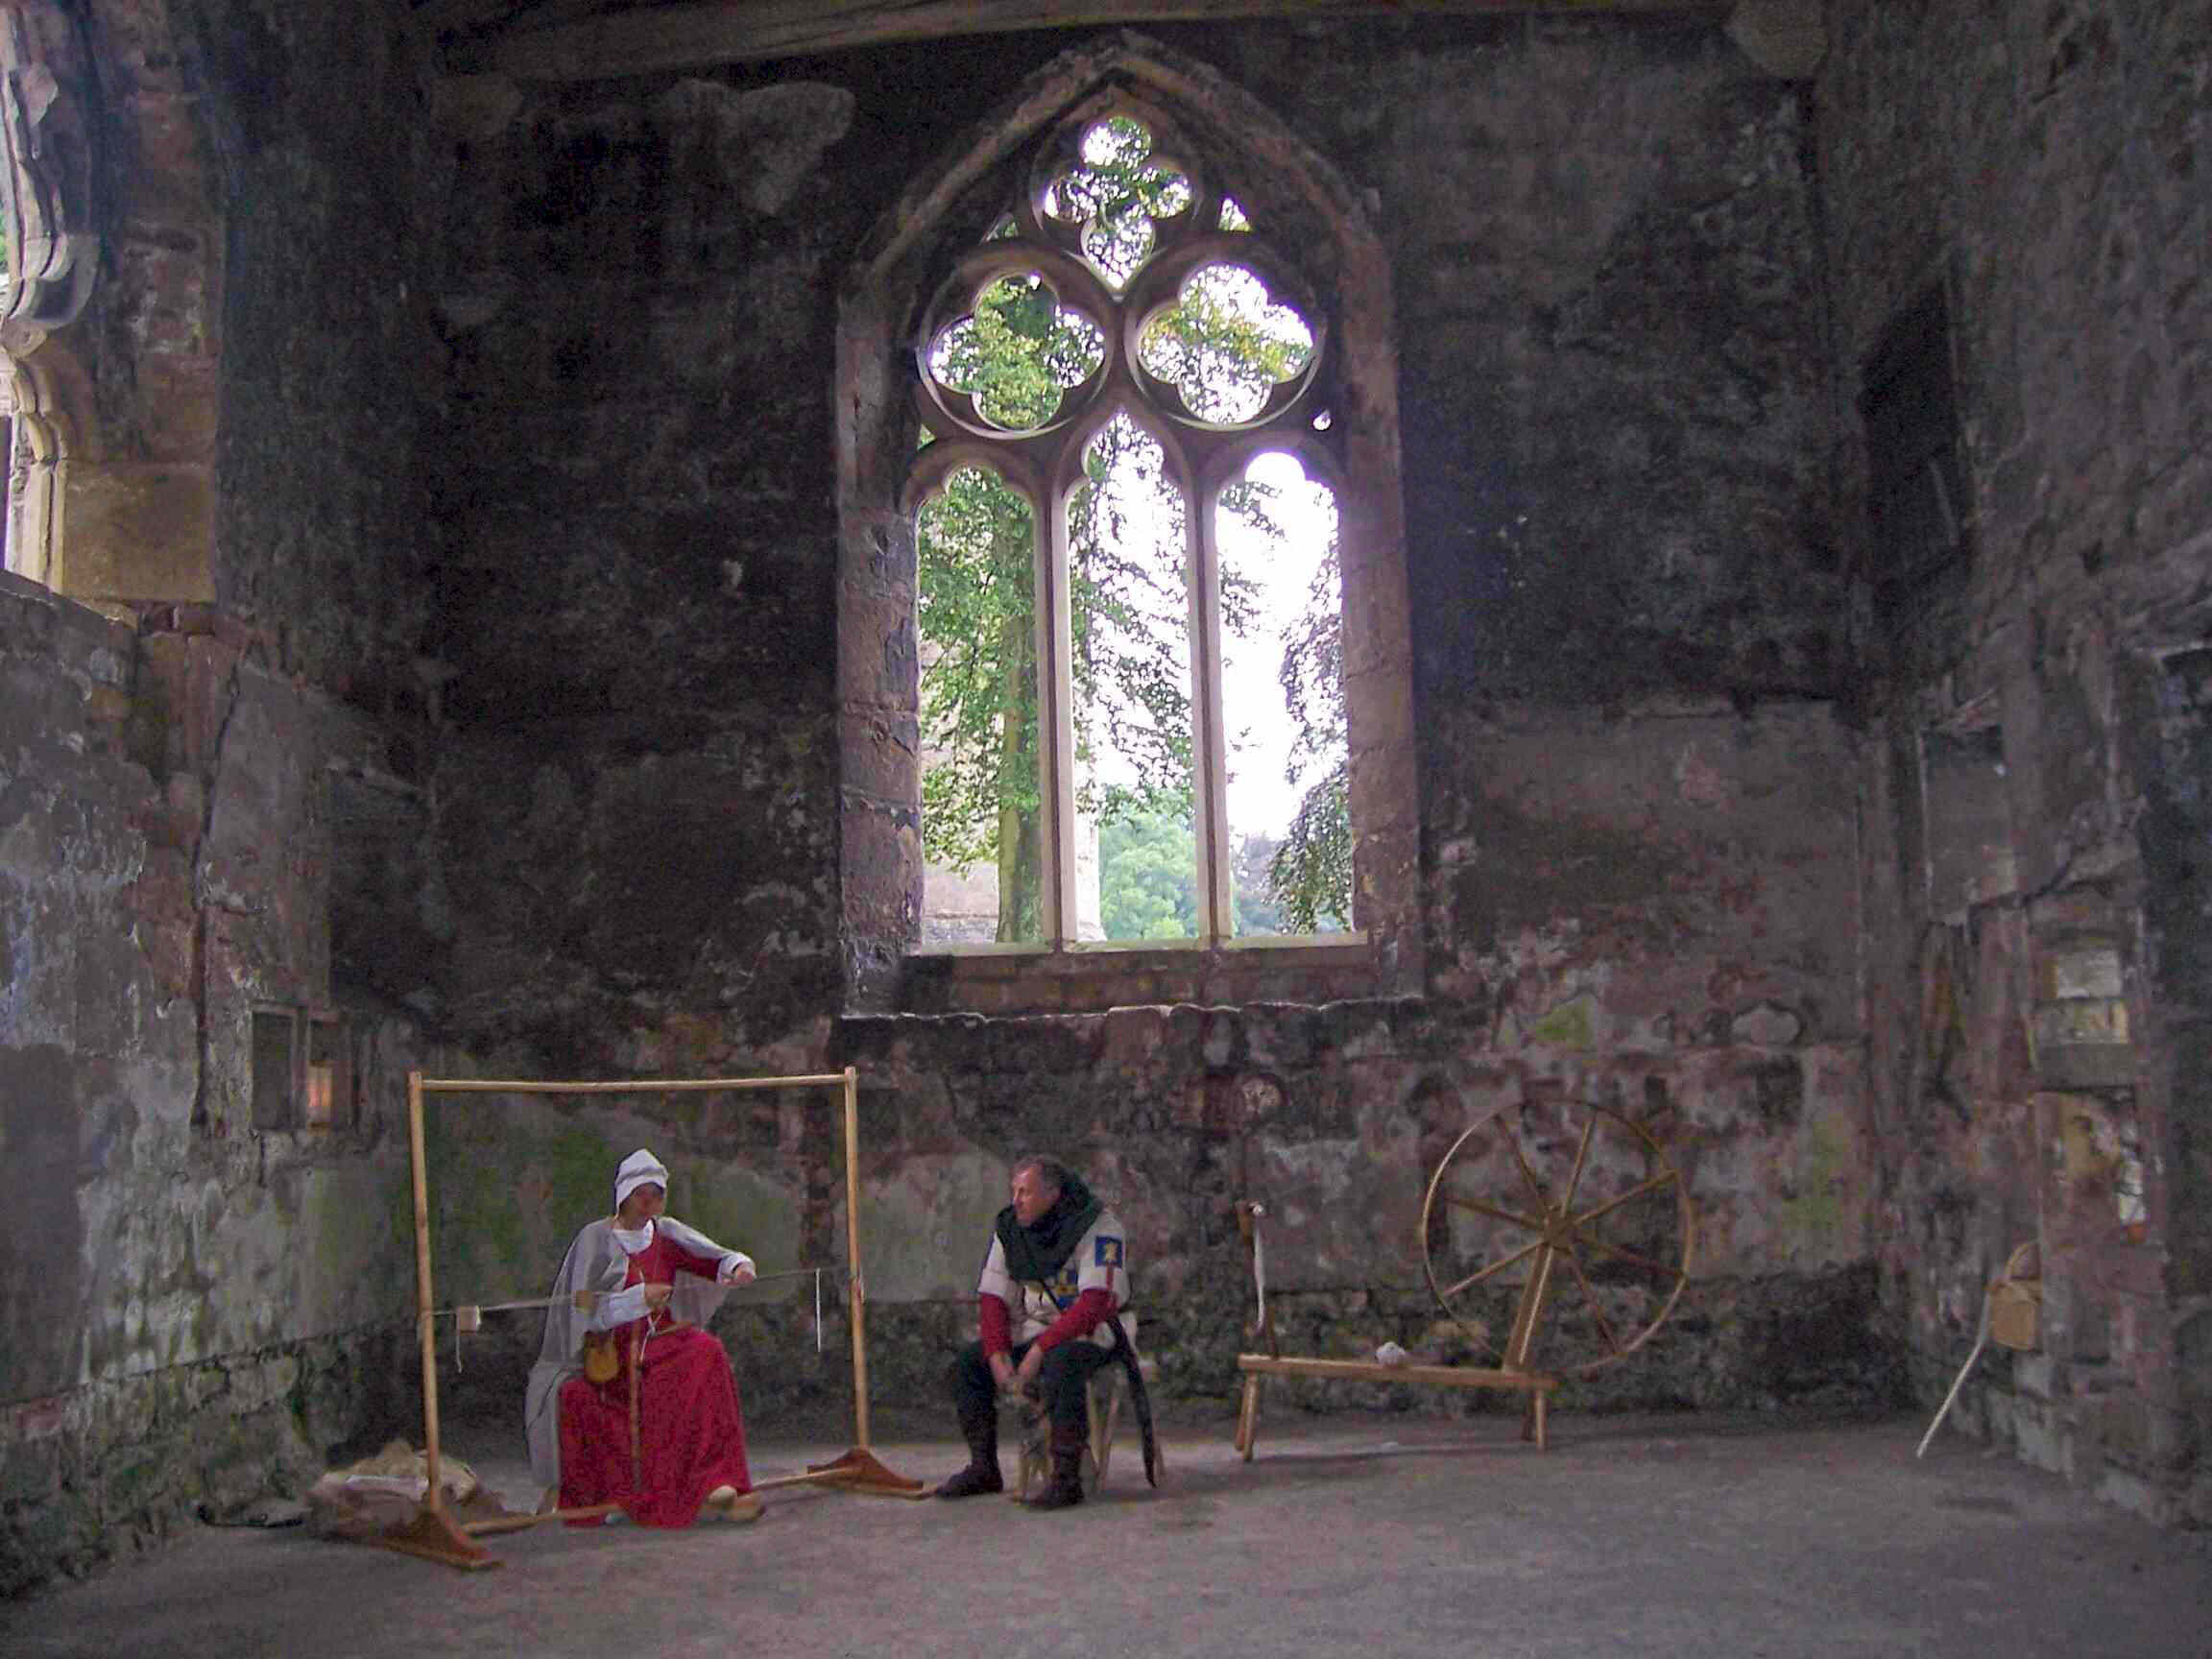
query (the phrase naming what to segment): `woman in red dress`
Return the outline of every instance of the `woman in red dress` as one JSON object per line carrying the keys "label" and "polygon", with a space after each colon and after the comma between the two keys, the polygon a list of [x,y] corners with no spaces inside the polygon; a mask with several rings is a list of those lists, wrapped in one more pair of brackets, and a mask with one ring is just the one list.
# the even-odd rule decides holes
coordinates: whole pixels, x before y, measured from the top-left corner
{"label": "woman in red dress", "polygon": [[[631,1519],[648,1526],[687,1527],[705,1510],[720,1518],[748,1522],[760,1514],[760,1501],[752,1493],[736,1386],[725,1350],[704,1327],[726,1288],[753,1281],[755,1263],[663,1213],[669,1172],[642,1148],[624,1161],[615,1180],[615,1214],[588,1224],[572,1242],[554,1288],[541,1358],[533,1368],[526,1407],[534,1471],[541,1487],[557,1486],[563,1508],[616,1503]],[[594,1382],[584,1363],[587,1339],[612,1347],[612,1374]],[[575,1308],[577,1291],[592,1291],[588,1311]]]}

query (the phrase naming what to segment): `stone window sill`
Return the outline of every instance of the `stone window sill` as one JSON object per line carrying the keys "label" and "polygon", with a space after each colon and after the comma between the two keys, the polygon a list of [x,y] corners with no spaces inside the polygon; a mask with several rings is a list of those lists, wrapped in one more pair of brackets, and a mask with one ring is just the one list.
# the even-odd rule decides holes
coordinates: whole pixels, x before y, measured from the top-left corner
{"label": "stone window sill", "polygon": [[1217,946],[1085,943],[1056,952],[1040,947],[980,945],[912,952],[904,962],[902,1011],[916,1014],[1075,1012],[1167,1003],[1326,1002],[1375,995],[1378,981],[1372,946],[1359,935],[1336,935],[1314,939],[1223,942]]}

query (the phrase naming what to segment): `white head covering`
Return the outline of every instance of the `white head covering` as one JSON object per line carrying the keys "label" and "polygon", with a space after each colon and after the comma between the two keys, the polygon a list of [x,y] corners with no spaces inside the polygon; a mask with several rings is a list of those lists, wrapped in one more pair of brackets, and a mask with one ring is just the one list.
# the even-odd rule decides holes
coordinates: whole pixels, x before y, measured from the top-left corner
{"label": "white head covering", "polygon": [[645,1184],[660,1185],[665,1192],[669,1183],[669,1175],[665,1166],[647,1149],[639,1148],[624,1160],[618,1168],[614,1189],[614,1207],[617,1212],[633,1190]]}

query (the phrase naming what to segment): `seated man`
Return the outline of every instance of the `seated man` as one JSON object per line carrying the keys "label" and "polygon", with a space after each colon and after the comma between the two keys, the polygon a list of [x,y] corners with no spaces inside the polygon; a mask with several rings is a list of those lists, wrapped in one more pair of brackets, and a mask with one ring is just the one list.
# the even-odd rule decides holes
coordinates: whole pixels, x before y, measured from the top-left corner
{"label": "seated man", "polygon": [[[1040,1391],[1050,1418],[1050,1480],[1031,1507],[1054,1510],[1082,1503],[1081,1461],[1087,1435],[1086,1383],[1099,1366],[1116,1360],[1127,1367],[1144,1443],[1148,1479],[1154,1471],[1150,1422],[1126,1333],[1118,1316],[1129,1291],[1124,1228],[1074,1173],[1051,1159],[1029,1156],[1014,1167],[1010,1205],[999,1213],[978,1287],[979,1340],[961,1350],[951,1371],[952,1389],[972,1461],[937,1488],[937,1497],[954,1499],[1004,1490],[998,1458],[996,1391]],[[1020,1331],[1010,1330],[1018,1307]]]}
{"label": "seated man", "polygon": [[[649,1526],[688,1527],[704,1508],[727,1520],[751,1521],[760,1514],[760,1500],[752,1494],[738,1398],[728,1355],[703,1327],[728,1287],[752,1282],[754,1262],[662,1213],[669,1171],[643,1148],[622,1162],[614,1184],[615,1214],[588,1224],[572,1242],[554,1286],[540,1359],[532,1369],[525,1408],[534,1474],[541,1487],[558,1486],[562,1508],[615,1503],[635,1521]],[[594,1292],[589,1311],[575,1308],[578,1291]],[[604,1359],[586,1365],[587,1336]]]}

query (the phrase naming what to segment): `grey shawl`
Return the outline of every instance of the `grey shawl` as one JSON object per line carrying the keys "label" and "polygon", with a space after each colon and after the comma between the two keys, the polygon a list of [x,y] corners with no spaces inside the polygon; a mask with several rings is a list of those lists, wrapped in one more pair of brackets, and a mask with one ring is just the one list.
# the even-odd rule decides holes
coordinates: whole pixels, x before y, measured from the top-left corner
{"label": "grey shawl", "polygon": [[[613,1237],[613,1218],[605,1216],[585,1226],[570,1245],[552,1288],[541,1354],[530,1373],[525,1401],[526,1427],[534,1479],[541,1488],[558,1485],[560,1476],[559,1391],[565,1379],[581,1373],[583,1340],[588,1330],[624,1322],[603,1305],[591,1315],[575,1309],[574,1294],[588,1290],[607,1296],[623,1289],[629,1258]],[[685,1273],[677,1278],[669,1306],[676,1319],[705,1326],[727,1294],[727,1286]],[[751,1265],[751,1258],[720,1245],[680,1220],[662,1214],[653,1223],[660,1234],[692,1255],[725,1259],[734,1258]]]}

